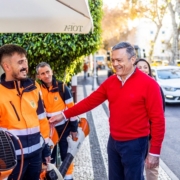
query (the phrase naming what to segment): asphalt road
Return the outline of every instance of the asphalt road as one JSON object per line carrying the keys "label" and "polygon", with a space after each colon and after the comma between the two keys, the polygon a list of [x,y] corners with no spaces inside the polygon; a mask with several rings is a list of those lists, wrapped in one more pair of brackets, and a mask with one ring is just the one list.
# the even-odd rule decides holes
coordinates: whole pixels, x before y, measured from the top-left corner
{"label": "asphalt road", "polygon": [[180,179],[180,104],[166,104],[165,114],[166,120],[166,132],[165,137],[162,148],[161,158],[169,168],[173,171],[176,176]]}
{"label": "asphalt road", "polygon": [[[166,127],[165,140],[164,138],[161,154],[161,158],[164,162],[175,175],[180,179],[180,104],[166,104],[165,113],[166,123]],[[104,81],[106,80],[107,76],[106,70],[99,70],[98,75],[99,73],[97,80],[98,84],[100,84]]]}

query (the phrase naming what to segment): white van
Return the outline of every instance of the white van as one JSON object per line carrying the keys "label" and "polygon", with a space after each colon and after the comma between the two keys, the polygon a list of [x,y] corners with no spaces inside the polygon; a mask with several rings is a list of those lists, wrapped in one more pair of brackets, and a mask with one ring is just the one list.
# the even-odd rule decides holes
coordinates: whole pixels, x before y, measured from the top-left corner
{"label": "white van", "polygon": [[98,68],[103,69],[105,69],[106,62],[105,61],[105,56],[103,55],[96,55],[95,58]]}

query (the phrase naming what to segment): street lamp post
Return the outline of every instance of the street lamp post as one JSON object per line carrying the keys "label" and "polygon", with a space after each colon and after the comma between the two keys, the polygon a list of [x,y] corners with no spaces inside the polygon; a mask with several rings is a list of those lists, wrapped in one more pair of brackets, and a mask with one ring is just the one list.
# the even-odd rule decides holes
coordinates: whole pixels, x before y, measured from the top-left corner
{"label": "street lamp post", "polygon": [[92,90],[96,90],[97,88],[97,77],[96,66],[97,66],[96,62],[95,53],[93,57],[93,63],[94,61],[93,66],[93,79]]}

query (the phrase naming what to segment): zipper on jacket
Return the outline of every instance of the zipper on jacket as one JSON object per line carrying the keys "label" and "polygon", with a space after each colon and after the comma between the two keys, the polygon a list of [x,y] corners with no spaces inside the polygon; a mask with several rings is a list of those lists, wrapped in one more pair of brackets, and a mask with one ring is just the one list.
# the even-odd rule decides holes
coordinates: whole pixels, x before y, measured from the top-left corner
{"label": "zipper on jacket", "polygon": [[18,121],[20,121],[20,117],[19,116],[13,103],[12,102],[11,100],[10,103],[11,104],[13,108],[17,118],[18,118]]}
{"label": "zipper on jacket", "polygon": [[17,90],[18,94],[17,95],[21,97],[21,94],[18,86],[18,82],[16,81],[14,81],[15,85],[15,87]]}

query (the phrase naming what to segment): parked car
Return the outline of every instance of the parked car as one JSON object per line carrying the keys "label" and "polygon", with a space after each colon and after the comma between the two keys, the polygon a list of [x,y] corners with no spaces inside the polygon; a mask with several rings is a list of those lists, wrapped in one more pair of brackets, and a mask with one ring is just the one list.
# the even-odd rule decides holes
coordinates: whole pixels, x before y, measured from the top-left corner
{"label": "parked car", "polygon": [[168,66],[169,65],[169,61],[167,60],[162,60],[162,65],[164,66]]}
{"label": "parked car", "polygon": [[152,60],[151,64],[149,65],[154,66],[162,66],[163,64],[162,65],[162,60],[156,59],[158,60]]}
{"label": "parked car", "polygon": [[180,66],[180,60],[175,60],[176,65],[179,66]]}
{"label": "parked car", "polygon": [[156,67],[151,67],[153,76],[161,87],[164,93],[165,98],[165,102],[168,103],[180,103],[180,67],[176,66],[158,66]]}

